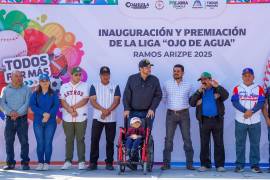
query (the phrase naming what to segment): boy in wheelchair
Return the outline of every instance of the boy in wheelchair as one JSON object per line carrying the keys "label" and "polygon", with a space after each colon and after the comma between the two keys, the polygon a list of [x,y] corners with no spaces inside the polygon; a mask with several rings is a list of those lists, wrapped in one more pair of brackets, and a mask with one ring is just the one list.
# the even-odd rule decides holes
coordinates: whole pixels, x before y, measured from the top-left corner
{"label": "boy in wheelchair", "polygon": [[142,127],[142,123],[141,119],[137,117],[133,117],[130,121],[130,126],[127,131],[126,135],[126,139],[125,146],[127,151],[127,155],[128,155],[130,159],[132,159],[136,157],[138,151],[138,147],[140,146],[143,141],[143,139],[145,135],[145,129],[146,128]]}

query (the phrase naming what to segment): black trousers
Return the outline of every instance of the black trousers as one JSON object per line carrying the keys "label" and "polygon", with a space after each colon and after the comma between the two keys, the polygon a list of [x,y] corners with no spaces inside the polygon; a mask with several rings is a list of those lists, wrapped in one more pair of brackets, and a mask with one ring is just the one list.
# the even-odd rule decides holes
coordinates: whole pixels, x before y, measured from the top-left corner
{"label": "black trousers", "polygon": [[217,117],[213,118],[208,118],[204,117],[202,121],[198,122],[200,123],[200,128],[201,148],[200,157],[201,165],[209,168],[211,167],[210,152],[210,142],[211,134],[212,134],[214,142],[214,156],[215,164],[216,168],[220,167],[224,167],[225,158],[224,145],[223,136],[223,132],[224,120]]}
{"label": "black trousers", "polygon": [[105,162],[108,163],[113,163],[114,149],[114,141],[116,133],[116,122],[111,122],[105,123],[97,121],[97,119],[93,119],[92,127],[91,140],[91,146],[90,159],[90,163],[97,163],[99,156],[99,144],[101,135],[104,127],[105,127],[106,141],[106,158]]}

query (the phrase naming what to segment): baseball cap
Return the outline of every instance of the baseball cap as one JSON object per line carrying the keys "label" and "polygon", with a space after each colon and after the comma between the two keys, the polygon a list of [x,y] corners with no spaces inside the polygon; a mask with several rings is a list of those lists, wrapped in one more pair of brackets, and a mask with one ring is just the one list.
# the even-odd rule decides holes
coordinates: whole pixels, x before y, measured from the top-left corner
{"label": "baseball cap", "polygon": [[110,74],[110,70],[109,67],[105,66],[102,66],[100,69],[100,74]]}
{"label": "baseball cap", "polygon": [[138,122],[142,123],[141,122],[141,121],[139,117],[133,117],[132,119],[131,117],[130,124],[131,125],[135,123]]}
{"label": "baseball cap", "polygon": [[210,73],[208,72],[203,72],[198,80],[199,82],[202,78],[206,78],[211,79],[212,77]]}
{"label": "baseball cap", "polygon": [[244,68],[242,72],[242,76],[243,75],[247,73],[251,73],[250,74],[254,75],[254,73],[253,69],[249,68]]}
{"label": "baseball cap", "polygon": [[48,75],[49,74],[41,74],[39,77],[39,81],[50,81],[50,79]]}
{"label": "baseball cap", "polygon": [[153,63],[152,65],[148,59],[144,59],[140,61],[139,64],[140,69],[141,68],[146,67],[150,65],[150,66],[154,66]]}
{"label": "baseball cap", "polygon": [[77,73],[81,73],[82,71],[83,70],[79,67],[74,67],[73,69],[72,67],[71,73],[72,75]]}

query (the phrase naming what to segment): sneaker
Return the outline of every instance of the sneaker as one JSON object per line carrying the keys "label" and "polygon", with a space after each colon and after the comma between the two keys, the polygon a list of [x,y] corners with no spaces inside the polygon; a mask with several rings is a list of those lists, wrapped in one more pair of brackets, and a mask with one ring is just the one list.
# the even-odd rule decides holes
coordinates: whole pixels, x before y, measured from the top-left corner
{"label": "sneaker", "polygon": [[256,166],[257,167],[252,167],[251,171],[252,169],[252,172],[257,173],[262,173],[261,169],[260,168]]}
{"label": "sneaker", "polygon": [[78,165],[78,169],[81,170],[85,170],[87,168],[85,164],[85,162],[80,162]]}
{"label": "sneaker", "polygon": [[244,168],[240,167],[236,167],[234,171],[235,172],[237,173],[244,172]]}
{"label": "sneaker", "polygon": [[97,164],[95,163],[90,163],[90,166],[89,164],[88,168],[90,171],[93,170],[97,170]]}
{"label": "sneaker", "polygon": [[23,164],[22,166],[22,170],[30,170],[30,168],[29,164]]}
{"label": "sneaker", "polygon": [[204,172],[209,170],[210,169],[205,166],[201,166],[198,170],[200,172]]}
{"label": "sneaker", "polygon": [[43,165],[43,169],[44,171],[48,171],[49,169],[49,164],[45,163]]}
{"label": "sneaker", "polygon": [[12,165],[7,165],[3,167],[3,170],[11,170],[15,169],[15,164],[10,164]]}
{"label": "sneaker", "polygon": [[215,169],[217,170],[215,171],[220,172],[226,172],[226,169],[223,167],[219,167]]}
{"label": "sneaker", "polygon": [[45,166],[41,163],[39,163],[35,170],[40,171],[44,170],[43,169],[43,166]]}
{"label": "sneaker", "polygon": [[114,170],[114,168],[112,164],[113,163],[107,163],[106,165],[106,169],[109,170]]}
{"label": "sneaker", "polygon": [[71,168],[72,166],[71,162],[67,161],[66,161],[62,167],[61,169],[63,170],[67,170]]}
{"label": "sneaker", "polygon": [[195,170],[195,167],[192,165],[187,165],[186,168],[188,170]]}
{"label": "sneaker", "polygon": [[171,169],[171,167],[169,163],[164,163],[162,167],[161,166],[161,170],[167,170]]}

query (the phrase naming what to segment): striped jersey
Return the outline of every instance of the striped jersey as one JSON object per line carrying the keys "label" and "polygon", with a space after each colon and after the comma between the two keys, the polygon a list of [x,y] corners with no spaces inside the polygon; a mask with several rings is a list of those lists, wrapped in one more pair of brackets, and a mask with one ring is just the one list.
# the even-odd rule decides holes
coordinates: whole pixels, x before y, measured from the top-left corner
{"label": "striped jersey", "polygon": [[[115,95],[116,96],[121,96],[120,89],[118,85],[115,85],[110,83],[106,85],[105,85],[100,82],[99,83],[93,84],[90,89],[90,97],[92,96],[96,96],[97,102],[100,106],[106,109],[110,108],[113,103]],[[104,119],[101,119],[102,112],[99,110],[94,108],[93,111],[93,119],[96,119],[101,122],[116,122],[116,114],[115,110],[111,112],[111,114]]]}

